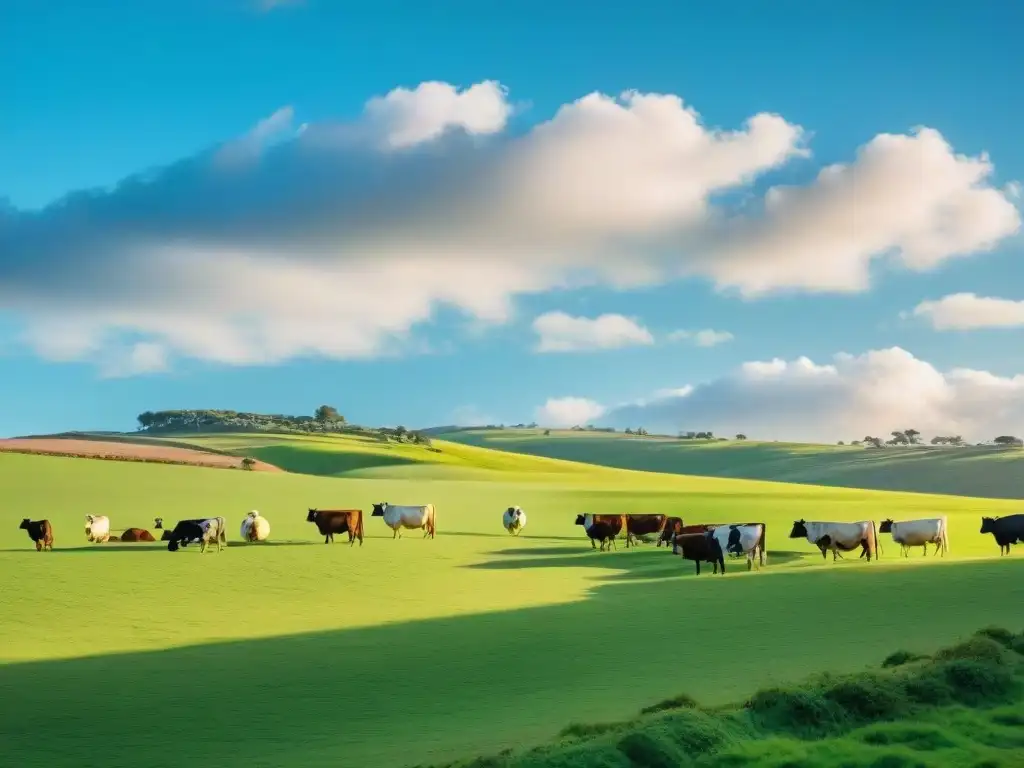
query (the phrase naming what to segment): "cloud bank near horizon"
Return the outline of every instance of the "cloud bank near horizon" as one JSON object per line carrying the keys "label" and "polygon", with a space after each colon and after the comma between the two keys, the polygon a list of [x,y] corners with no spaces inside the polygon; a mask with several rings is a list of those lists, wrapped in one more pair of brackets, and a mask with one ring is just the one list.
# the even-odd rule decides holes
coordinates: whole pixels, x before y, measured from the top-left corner
{"label": "cloud bank near horizon", "polygon": [[922,127],[903,135],[880,134],[857,150],[850,163],[826,166],[805,187],[775,186],[756,204],[736,211],[719,201],[724,193],[746,192],[765,173],[810,156],[807,131],[776,114],[757,113],[736,130],[711,129],[678,95],[645,93],[587,94],[518,135],[506,130],[515,107],[501,83],[486,81],[464,88],[433,81],[371,98],[358,120],[295,125],[295,110],[284,106],[241,137],[173,165],[127,178],[114,188],[75,192],[39,211],[0,210],[0,311],[24,324],[24,343],[47,360],[100,360],[111,376],[166,369],[177,357],[233,365],[272,364],[307,355],[354,360],[415,349],[414,331],[445,305],[480,323],[504,323],[513,318],[516,296],[592,284],[624,289],[698,276],[750,300],[782,291],[855,292],[868,290],[871,263],[884,258],[916,272],[989,250],[1021,229],[1013,185],[995,188],[989,157],[958,155],[936,130]]}
{"label": "cloud bank near horizon", "polygon": [[888,437],[892,430],[915,428],[929,435],[959,435],[976,442],[1007,434],[1018,434],[1024,425],[1024,374],[1004,378],[985,371],[958,368],[943,372],[898,346],[854,355],[840,352],[828,363],[819,364],[805,357],[744,363],[731,374],[709,382],[655,393],[650,401],[614,406],[603,404],[581,395],[551,398],[533,414],[542,426],[563,427],[592,423],[621,429],[643,427],[652,433],[675,434],[680,431],[711,431],[724,437],[742,433],[753,439],[820,442],[861,440],[865,435]]}

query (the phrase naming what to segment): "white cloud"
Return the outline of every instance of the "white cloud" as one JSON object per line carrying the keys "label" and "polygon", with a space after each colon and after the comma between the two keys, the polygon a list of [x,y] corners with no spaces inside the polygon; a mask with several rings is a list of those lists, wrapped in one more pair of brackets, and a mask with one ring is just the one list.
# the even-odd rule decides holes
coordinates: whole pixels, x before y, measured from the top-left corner
{"label": "white cloud", "polygon": [[653,335],[635,320],[618,314],[603,314],[596,318],[575,317],[556,311],[537,316],[532,327],[539,337],[537,352],[567,352],[614,349],[638,345],[650,345],[654,343]]}
{"label": "white cloud", "polygon": [[605,407],[592,400],[578,397],[549,398],[544,405],[536,410],[535,419],[541,426],[552,427],[569,427],[579,425],[585,425],[602,416],[605,412]]}
{"label": "white cloud", "polygon": [[945,296],[940,299],[924,301],[917,305],[912,312],[913,316],[926,318],[936,330],[968,330],[986,328],[1001,328],[1024,327],[1024,301],[1019,301],[990,297],[980,297],[973,293],[958,293]]}
{"label": "white cloud", "polygon": [[960,434],[973,441],[988,440],[999,434],[1024,434],[1024,375],[1001,377],[985,371],[958,369],[942,372],[901,348],[895,347],[856,355],[838,353],[829,364],[817,364],[807,358],[744,363],[734,374],[646,402],[605,409],[592,402],[593,411],[605,410],[600,423],[617,427],[642,425],[650,431],[674,434],[681,430],[708,430],[725,435],[743,432],[753,438],[805,441],[856,440],[868,435],[887,437],[892,430],[912,427],[928,434]]}
{"label": "white cloud", "polygon": [[696,346],[703,347],[712,347],[733,340],[734,336],[731,332],[725,331],[717,331],[713,329],[702,329],[697,331],[681,330],[671,332],[668,337],[669,341],[692,341]]}
{"label": "white cloud", "polygon": [[[723,193],[745,191],[758,176],[807,154],[804,131],[775,114],[756,113],[737,131],[711,129],[677,96],[628,92],[619,98],[593,93],[561,107],[553,117],[518,135],[503,133],[512,110],[502,85],[489,80],[464,89],[436,81],[371,99],[355,122],[294,125],[294,112],[286,106],[235,142],[158,171],[126,179],[114,189],[77,192],[39,212],[0,211],[0,309],[25,323],[29,341],[46,335],[38,330],[57,324],[75,329],[72,345],[34,344],[41,355],[98,359],[97,350],[129,352],[124,335],[163,347],[170,357],[190,357],[230,364],[272,364],[299,356],[358,358],[401,352],[414,345],[412,332],[446,306],[477,322],[498,323],[509,320],[515,296],[583,285],[644,286],[693,274],[751,295],[783,289],[859,291],[867,286],[867,263],[892,251],[912,269],[925,269],[952,255],[983,251],[1019,227],[1019,215],[1004,192],[991,188],[988,159],[957,156],[936,131],[875,138],[849,166],[827,168],[808,189],[774,189],[767,195],[764,216],[736,215],[711,203]],[[225,168],[224,152],[248,159]]]}

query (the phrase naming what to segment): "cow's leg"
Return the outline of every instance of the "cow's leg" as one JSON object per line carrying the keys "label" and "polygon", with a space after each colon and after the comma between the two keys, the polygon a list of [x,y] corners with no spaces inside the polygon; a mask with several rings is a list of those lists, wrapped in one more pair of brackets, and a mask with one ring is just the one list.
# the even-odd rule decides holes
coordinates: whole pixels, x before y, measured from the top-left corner
{"label": "cow's leg", "polygon": [[695,561],[696,571],[696,575],[700,576],[700,560],[698,559],[696,560]]}
{"label": "cow's leg", "polygon": [[42,551],[43,547],[43,540],[39,539],[40,540],[36,540],[35,545],[37,551]]}
{"label": "cow's leg", "polygon": [[747,560],[747,568],[748,572],[752,570],[753,566],[753,561],[752,552],[748,553]]}

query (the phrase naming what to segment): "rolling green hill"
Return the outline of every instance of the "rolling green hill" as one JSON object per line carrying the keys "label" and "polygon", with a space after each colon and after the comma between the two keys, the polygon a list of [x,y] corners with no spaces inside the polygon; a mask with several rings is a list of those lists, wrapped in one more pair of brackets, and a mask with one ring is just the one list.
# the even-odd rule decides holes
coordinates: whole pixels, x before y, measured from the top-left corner
{"label": "rolling green hill", "polygon": [[[687,692],[709,707],[739,700],[760,688],[788,683],[824,668],[838,674],[879,663],[896,646],[929,653],[985,625],[1004,622],[1008,608],[1024,601],[1024,559],[999,556],[991,538],[977,533],[980,514],[1005,514],[1017,505],[1000,501],[626,472],[474,450],[452,452],[449,462],[374,465],[378,471],[418,470],[416,477],[331,477],[0,453],[5,502],[0,539],[0,651],[0,719],[7,733],[28,733],[49,722],[47,739],[15,739],[3,747],[11,765],[61,768],[93,763],[119,768],[149,765],[383,768],[441,762],[546,742],[568,723],[623,719],[650,702]],[[595,553],[572,520],[577,512],[626,511],[679,513],[692,522],[766,521],[769,565],[750,574],[730,560],[726,576],[700,575],[660,547]],[[810,544],[786,538],[793,518],[908,518],[948,514],[952,546],[948,558],[903,557],[885,534],[881,561],[824,561]],[[307,507],[361,507],[380,500],[437,505],[438,538],[426,541],[414,530],[395,542],[379,518],[367,518],[364,546],[326,545],[305,518]],[[230,545],[224,552],[168,551],[162,545],[87,545],[83,532],[85,513],[109,515],[114,529],[219,514],[228,520]],[[17,522],[23,517],[51,519],[56,536],[54,552],[37,553]],[[237,529],[245,512],[255,507],[272,523],[268,543],[240,543]],[[509,537],[499,523],[509,504],[522,504],[530,519],[521,538]],[[326,712],[343,714],[343,726],[323,727]],[[688,671],[684,678],[667,673],[664,659]],[[448,474],[472,462],[477,476]]]}
{"label": "rolling green hill", "polygon": [[554,458],[627,469],[676,474],[750,479],[831,486],[1011,499],[1024,499],[1024,449],[924,447],[865,449],[861,447],[750,441],[699,441],[649,436],[639,437],[616,433],[556,431],[521,429],[474,429],[449,432],[439,436],[447,441],[535,456]]}

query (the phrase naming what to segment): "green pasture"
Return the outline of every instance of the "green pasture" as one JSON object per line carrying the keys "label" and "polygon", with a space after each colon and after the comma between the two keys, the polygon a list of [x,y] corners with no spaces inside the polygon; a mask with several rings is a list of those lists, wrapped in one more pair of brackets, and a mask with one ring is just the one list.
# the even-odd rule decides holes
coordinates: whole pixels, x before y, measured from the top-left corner
{"label": "green pasture", "polygon": [[472,429],[440,435],[446,441],[530,455],[633,470],[844,487],[1010,499],[1024,499],[1024,450],[981,447],[888,447],[876,450],[853,446],[724,440],[703,441],[597,432],[552,431],[547,436],[541,429]]}
{"label": "green pasture", "polygon": [[[978,534],[980,515],[1016,511],[1010,502],[627,472],[558,464],[549,472],[535,472],[538,460],[477,450],[456,480],[422,468],[420,476],[389,476],[336,478],[0,453],[4,511],[0,536],[0,713],[4,764],[23,766],[347,766],[371,768],[441,762],[546,741],[568,723],[622,719],[650,702],[684,692],[711,706],[824,670],[841,673],[876,664],[896,647],[928,653],[987,624],[1019,625],[1024,594],[1024,563],[1019,552],[1001,559],[992,538]],[[693,568],[650,544],[633,551],[594,552],[572,520],[578,512],[671,512],[693,522],[766,521],[769,567],[757,574],[731,564],[727,576],[693,575]],[[886,534],[881,562],[825,562],[805,541],[786,538],[793,519],[911,518],[948,514],[952,549],[945,561],[916,554],[904,561]],[[438,535],[433,542],[412,531],[396,542],[379,519],[367,518],[365,546],[325,545],[305,519],[306,507],[360,506],[380,501],[436,504]],[[228,518],[230,547],[201,556],[195,546],[174,554],[157,545],[87,545],[83,533],[85,513],[110,515],[114,529],[212,514]],[[270,519],[272,540],[264,544],[240,544],[236,528],[253,507]],[[55,551],[37,554],[18,521],[48,517],[55,527]],[[509,537],[500,526],[500,514],[510,504],[522,504],[530,519],[522,538]],[[28,738],[45,722],[47,738]]]}

